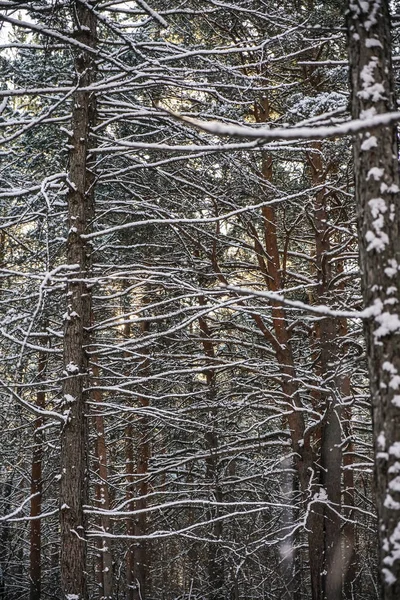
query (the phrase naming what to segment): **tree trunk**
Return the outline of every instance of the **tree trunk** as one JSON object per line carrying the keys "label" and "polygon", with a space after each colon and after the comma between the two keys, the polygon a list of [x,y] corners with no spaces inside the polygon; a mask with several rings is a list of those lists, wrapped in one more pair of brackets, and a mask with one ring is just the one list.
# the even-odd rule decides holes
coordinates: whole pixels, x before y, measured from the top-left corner
{"label": "tree trunk", "polygon": [[[69,270],[67,289],[67,311],[64,330],[64,372],[63,391],[64,413],[67,418],[62,432],[61,441],[60,523],[61,529],[61,585],[64,596],[83,600],[87,598],[86,575],[86,552],[85,529],[86,521],[83,508],[88,501],[88,443],[87,422],[85,418],[89,369],[87,349],[89,348],[89,329],[91,321],[91,289],[88,283],[91,267],[91,246],[80,235],[90,233],[94,201],[94,174],[89,161],[90,131],[96,120],[95,94],[81,90],[95,81],[95,65],[91,52],[80,49],[75,55],[75,66],[79,85],[73,99],[70,161],[68,201],[69,230],[67,241],[67,263]],[[76,39],[87,46],[94,47],[96,38],[96,20],[90,9],[79,2],[75,2],[73,13]]]}
{"label": "tree trunk", "polygon": [[[9,549],[10,539],[10,525],[9,521],[5,520],[1,524],[0,549],[0,600],[7,600],[7,582],[9,554],[10,548]],[[6,480],[2,487],[3,512],[3,516],[6,516],[10,511],[10,504],[11,506],[10,498],[13,487],[12,475],[9,479]]]}
{"label": "tree trunk", "polygon": [[[355,486],[353,465],[355,448],[352,427],[352,408],[350,404],[351,392],[351,376],[347,373],[342,373],[339,383],[342,401],[345,402],[341,412],[343,435],[345,442],[342,455],[343,479],[343,506],[342,511],[344,521],[342,531],[342,555],[343,577],[343,597],[347,600],[353,600],[356,596],[357,588],[358,555],[356,545],[355,508]],[[339,339],[345,339],[349,333],[347,318],[339,319],[338,330]],[[339,273],[344,273],[344,262],[339,262],[338,269]],[[345,287],[343,281],[339,286],[342,292]]]}
{"label": "tree trunk", "polygon": [[[104,425],[104,419],[101,414],[97,414],[94,419],[96,431],[96,440],[95,451],[97,466],[98,483],[96,485],[96,498],[99,508],[106,510],[110,510],[110,503],[108,479],[107,454]],[[98,563],[96,569],[97,571],[98,583],[101,589],[100,600],[112,600],[113,596],[113,579],[112,554],[110,549],[111,539],[106,537],[98,539]],[[102,515],[100,519],[100,524],[101,528],[105,533],[109,533],[111,529],[111,520],[109,515]],[[99,382],[99,368],[95,363],[92,368],[95,384]],[[101,402],[102,398],[102,394],[100,390],[95,389],[93,393],[93,398],[96,403]]]}
{"label": "tree trunk", "polygon": [[[134,490],[135,476],[133,434],[133,414],[128,412],[127,419],[127,424],[125,430],[125,448],[126,482],[126,499],[134,498],[135,495]],[[134,596],[135,578],[134,573],[135,569],[134,565],[135,559],[134,548],[134,544],[131,540],[128,544],[126,555],[126,600],[134,600]],[[126,520],[126,534],[129,536],[135,536],[135,524],[132,516],[128,516]],[[129,339],[131,332],[131,328],[129,323],[125,323],[123,334],[125,340]],[[127,510],[134,510],[134,502],[127,504]]]}
{"label": "tree trunk", "polygon": [[[357,135],[354,140],[355,195],[357,204],[362,285],[365,306],[371,311],[371,317],[365,323],[368,363],[372,400],[375,455],[376,496],[378,515],[378,530],[380,545],[380,572],[382,580],[382,597],[386,600],[400,599],[400,358],[400,279],[399,275],[400,255],[400,207],[398,150],[395,125]],[[391,53],[388,0],[351,1],[348,6],[348,32],[353,118],[367,119],[372,115],[396,110]]]}
{"label": "tree trunk", "polygon": [[[41,565],[41,520],[37,517],[41,514],[43,481],[42,480],[43,438],[43,417],[39,416],[35,419],[34,426],[32,464],[31,471],[31,495],[32,493],[30,516],[34,518],[30,522],[30,600],[40,600],[41,596],[41,578],[42,574]],[[39,382],[45,379],[47,360],[47,354],[43,351],[39,353],[38,366],[38,380]],[[45,391],[39,390],[36,396],[36,403],[39,408],[45,409]],[[48,340],[44,339],[41,344],[45,345]]]}
{"label": "tree trunk", "polygon": [[[148,482],[147,478],[150,455],[150,441],[149,420],[147,415],[143,414],[139,419],[137,425],[138,432],[137,465],[136,474],[138,481],[137,487],[138,499],[135,506],[136,510],[145,510],[147,506]],[[134,591],[133,600],[145,600],[148,592],[148,543],[143,539],[138,541],[134,548],[134,576],[136,584]],[[135,525],[135,536],[144,536],[147,532],[147,516],[145,512],[142,512],[137,515]],[[150,371],[150,365],[147,348],[144,349],[138,373],[141,377],[146,377]],[[142,336],[149,332],[150,322],[146,320],[141,323],[140,332]],[[149,406],[149,399],[144,395],[138,398],[140,406],[144,409]],[[148,299],[144,298],[144,304],[148,303]]]}
{"label": "tree trunk", "polygon": [[[127,482],[126,495],[127,499],[132,498],[136,495],[140,498],[126,507],[130,510],[145,510],[147,506],[148,483],[147,476],[150,457],[150,437],[148,416],[144,413],[137,421],[135,431],[133,414],[128,414],[128,421],[125,432],[126,442],[125,450],[126,460],[126,478]],[[149,571],[148,544],[145,540],[139,540],[129,545],[126,556],[126,600],[145,600],[147,592]],[[141,512],[134,518],[128,517],[126,521],[127,535],[136,536],[145,536],[147,529],[147,519],[146,512]],[[150,364],[146,348],[141,358],[141,363],[138,369],[138,376],[145,377],[149,374]],[[150,321],[145,320],[140,323],[140,332],[142,336],[149,332]],[[149,406],[148,398],[144,395],[137,398],[142,409]],[[128,322],[124,327],[124,336],[127,340],[130,336],[131,330]],[[134,451],[134,442],[137,438],[137,452]],[[148,303],[147,296],[143,300],[144,305]],[[135,467],[135,453],[136,455],[136,470]]]}
{"label": "tree trunk", "polygon": [[[351,422],[351,407],[346,407],[343,411],[343,425],[345,438],[349,439],[347,446],[343,455],[343,465],[344,469],[343,478],[343,516],[345,521],[343,527],[343,554],[344,576],[344,583],[343,592],[346,600],[352,600],[355,596],[356,591],[355,589],[357,574],[357,565],[358,559],[356,547],[356,542],[354,518],[355,492],[354,472],[352,467],[353,463],[354,443],[352,439]],[[349,378],[343,384],[350,392]]]}
{"label": "tree trunk", "polygon": [[[132,415],[128,415],[128,423],[125,430],[125,434],[126,444],[125,448],[126,456],[126,478],[127,482],[126,495],[127,499],[134,497],[134,479],[133,430]],[[134,561],[135,557],[134,552],[134,542],[130,542],[126,554],[126,600],[134,600],[134,591],[135,583],[134,570],[135,572]],[[134,518],[130,516],[126,520],[126,532],[128,536],[134,536],[135,534]],[[127,510],[134,510],[133,502],[127,505]]]}
{"label": "tree trunk", "polygon": [[[333,317],[323,317],[317,322],[316,333],[318,352],[317,369],[321,388],[324,388],[324,393],[318,393],[318,412],[325,412],[324,424],[321,431],[321,483],[325,493],[327,502],[323,505],[324,521],[324,539],[323,568],[321,572],[323,595],[324,600],[340,600],[342,587],[341,519],[340,515],[341,495],[341,470],[342,462],[340,408],[337,401],[340,382],[336,374],[338,349],[337,344],[337,323]],[[330,243],[330,233],[328,225],[327,191],[324,187],[316,193],[314,200],[313,226],[315,233],[315,258],[317,273],[316,295],[318,304],[328,304],[332,277],[331,266],[329,261]],[[322,157],[322,144],[318,142],[313,145],[315,152],[307,155],[311,170],[312,185],[319,186],[324,185],[328,169]]]}
{"label": "tree trunk", "polygon": [[[210,453],[206,459],[206,470],[205,477],[210,493],[210,500],[222,504],[223,498],[221,486],[219,482],[219,467],[218,450],[219,440],[215,425],[218,415],[215,407],[217,390],[216,371],[212,368],[215,357],[215,351],[210,329],[205,317],[199,317],[198,321],[201,334],[204,353],[209,367],[204,370],[207,384],[207,400],[209,404],[209,414],[212,420],[205,435],[206,450]],[[209,593],[210,600],[224,600],[224,584],[225,580],[224,573],[223,558],[220,545],[217,541],[222,540],[223,528],[222,521],[216,520],[220,515],[220,507],[216,506],[210,508],[207,512],[207,517],[210,521],[214,520],[212,527],[212,535],[213,541],[208,544],[207,551],[207,561]],[[199,296],[199,304],[203,307],[206,303],[205,296]]]}
{"label": "tree trunk", "polygon": [[[309,436],[305,437],[305,421],[301,409],[302,405],[298,390],[293,356],[290,337],[288,329],[285,311],[282,305],[277,302],[271,302],[272,308],[272,319],[274,334],[278,343],[275,347],[277,361],[281,367],[282,373],[281,385],[288,402],[288,409],[292,409],[286,419],[290,431],[292,443],[292,449],[295,454],[294,462],[304,500],[308,502],[310,487],[310,475],[315,471],[314,458]],[[321,576],[323,561],[323,515],[320,504],[315,504],[309,515],[308,522],[309,556],[312,596],[312,600],[322,600]],[[269,291],[280,292],[282,288],[280,258],[277,233],[275,208],[271,205],[266,205],[262,210],[264,221],[264,242],[267,259],[266,264],[266,281]],[[270,109],[267,97],[263,98],[257,105],[255,112],[256,122],[268,122]],[[271,156],[265,150],[262,154],[261,174],[265,181],[271,181],[273,177]]]}

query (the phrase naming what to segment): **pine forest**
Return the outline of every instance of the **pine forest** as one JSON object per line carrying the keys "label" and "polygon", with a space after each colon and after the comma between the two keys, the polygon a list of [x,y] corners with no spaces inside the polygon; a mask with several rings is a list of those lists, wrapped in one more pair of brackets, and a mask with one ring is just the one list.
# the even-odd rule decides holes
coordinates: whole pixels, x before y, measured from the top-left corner
{"label": "pine forest", "polygon": [[0,600],[400,600],[400,180],[398,136],[400,87],[400,2],[393,0],[0,0]]}

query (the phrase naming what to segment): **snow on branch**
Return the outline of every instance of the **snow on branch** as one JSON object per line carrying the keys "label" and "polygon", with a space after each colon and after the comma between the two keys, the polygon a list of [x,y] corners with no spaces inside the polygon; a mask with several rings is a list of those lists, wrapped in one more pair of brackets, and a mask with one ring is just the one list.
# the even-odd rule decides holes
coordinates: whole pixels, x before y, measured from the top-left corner
{"label": "snow on branch", "polygon": [[0,517],[0,522],[6,521],[10,519],[21,512],[25,505],[30,502],[33,498],[39,495],[39,492],[36,493],[31,495],[23,501],[21,505],[8,514]]}
{"label": "snow on branch", "polygon": [[340,318],[359,319],[365,319],[373,316],[373,312],[368,308],[362,311],[348,311],[334,310],[325,305],[312,305],[295,300],[290,300],[284,297],[283,294],[272,292],[266,292],[248,289],[230,285],[226,286],[221,285],[221,288],[230,291],[232,291],[240,295],[250,296],[263,298],[271,301],[276,302],[323,316],[328,316]]}
{"label": "snow on branch", "polygon": [[220,222],[245,212],[258,209],[264,206],[270,206],[299,198],[324,187],[325,186],[314,186],[313,188],[309,188],[300,192],[293,194],[281,196],[273,200],[266,200],[259,203],[245,206],[214,217],[184,218],[176,217],[170,218],[166,217],[160,218],[146,219],[139,221],[132,221],[87,234],[81,234],[81,239],[91,239],[107,235],[113,234],[122,230],[150,225],[174,225],[191,224],[196,225],[208,223],[215,223]]}
{"label": "snow on branch", "polygon": [[45,417],[51,417],[64,425],[66,423],[67,417],[56,412],[39,408],[39,407],[29,402],[24,399],[7,385],[4,380],[0,380],[0,388],[2,388],[13,397],[15,401],[36,416]]}
{"label": "snow on branch", "polygon": [[168,27],[168,24],[162,16],[153,9],[143,0],[136,0],[136,3],[148,14],[163,27]]}
{"label": "snow on branch", "polygon": [[43,35],[60,40],[69,46],[73,46],[80,49],[95,55],[99,54],[96,50],[77,40],[71,36],[64,35],[55,30],[47,28],[30,21],[29,22],[18,19],[15,19],[5,14],[1,14],[1,19],[6,22],[14,26],[31,30]]}
{"label": "snow on branch", "polygon": [[389,112],[391,113],[381,114],[365,119],[355,119],[336,126],[306,127],[296,127],[271,129],[267,127],[253,127],[238,125],[229,125],[213,121],[202,121],[179,115],[174,113],[169,113],[174,117],[205,132],[218,136],[226,136],[256,139],[260,141],[284,140],[315,139],[321,139],[342,137],[371,130],[380,127],[388,126],[400,121],[400,112]]}

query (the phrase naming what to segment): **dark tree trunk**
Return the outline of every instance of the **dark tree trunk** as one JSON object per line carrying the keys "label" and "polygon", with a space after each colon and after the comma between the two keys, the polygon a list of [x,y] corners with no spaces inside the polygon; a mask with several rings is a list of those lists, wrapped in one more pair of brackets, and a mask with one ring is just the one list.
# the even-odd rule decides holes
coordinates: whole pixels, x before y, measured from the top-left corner
{"label": "dark tree trunk", "polygon": [[[133,417],[130,413],[128,416],[128,422],[125,431],[125,436],[126,444],[125,448],[126,464],[126,480],[127,484],[126,491],[126,499],[134,498],[134,484],[135,480],[134,471],[134,459],[133,436]],[[129,543],[126,555],[126,600],[134,600],[135,578],[134,571],[135,573],[134,561],[135,557],[134,548],[134,542]],[[133,517],[129,516],[126,520],[126,534],[129,536],[135,536],[135,525]],[[134,503],[132,500],[132,504],[127,504],[127,510],[134,510]]]}
{"label": "dark tree trunk", "polygon": [[[400,279],[399,275],[400,255],[400,205],[398,151],[395,125],[357,135],[354,140],[355,191],[357,204],[363,296],[365,305],[372,312],[365,324],[370,385],[372,398],[375,453],[376,496],[378,515],[378,530],[380,546],[380,571],[382,582],[382,597],[386,600],[400,599],[400,372]],[[388,0],[350,0],[347,14],[353,118],[367,119],[374,114],[380,114],[395,110],[394,87],[391,55]]]}
{"label": "dark tree trunk", "polygon": [[[133,414],[129,414],[125,432],[126,442],[125,448],[126,464],[126,479],[127,483],[126,494],[127,499],[138,496],[137,500],[128,505],[129,510],[145,510],[147,506],[148,482],[147,476],[151,450],[150,438],[149,419],[145,413],[135,421]],[[149,586],[149,561],[148,542],[143,539],[130,544],[126,554],[126,600],[145,600]],[[126,521],[126,530],[128,536],[144,536],[147,532],[147,514],[143,512],[134,517],[129,516]],[[138,372],[142,378],[150,374],[150,362],[147,349],[145,348],[141,357]],[[144,320],[140,326],[140,335],[146,335],[150,329],[150,321]],[[149,405],[149,399],[144,395],[137,398],[141,408],[146,409]],[[130,324],[124,324],[124,338],[129,339],[131,332]],[[149,303],[146,296],[142,303]],[[137,448],[135,453],[135,441],[137,441]]]}
{"label": "dark tree trunk", "polygon": [[[342,554],[343,576],[343,597],[347,600],[353,600],[357,592],[358,553],[356,546],[356,538],[355,515],[354,509],[355,505],[355,486],[353,465],[355,449],[352,426],[352,408],[349,403],[351,396],[351,379],[350,374],[345,373],[340,378],[340,389],[342,398],[345,402],[341,412],[344,442],[342,459],[343,465],[343,505],[342,509],[344,522],[342,532]],[[347,319],[339,319],[338,335],[340,339],[346,338],[349,330]],[[341,261],[338,266],[338,270],[343,274],[344,266]],[[344,288],[344,281],[340,285],[342,291]]]}
{"label": "dark tree trunk", "polygon": [[[322,505],[324,521],[323,526],[323,568],[321,572],[321,583],[324,600],[341,600],[342,585],[341,519],[340,515],[341,495],[341,471],[342,461],[340,407],[337,401],[340,382],[336,374],[338,349],[337,340],[337,322],[331,317],[324,317],[319,320],[316,327],[316,336],[318,357],[316,361],[317,373],[320,379],[320,386],[326,391],[318,394],[318,411],[325,413],[324,424],[321,430],[320,440],[321,448],[321,483],[326,496],[326,502]],[[329,259],[331,246],[327,204],[329,195],[323,186],[315,195],[314,202],[313,226],[315,233],[315,260],[317,272],[316,298],[318,304],[328,304],[332,277],[332,271]],[[321,142],[314,143],[315,152],[308,155],[313,185],[318,186],[324,185],[329,169],[323,159]]]}
{"label": "dark tree trunk", "polygon": [[[144,413],[139,419],[137,423],[138,442],[137,453],[137,466],[136,470],[138,499],[135,505],[135,509],[145,511],[147,506],[148,482],[148,471],[150,456],[150,438],[149,421],[148,416]],[[136,543],[134,550],[134,577],[136,585],[134,591],[133,600],[145,600],[148,594],[149,581],[148,548],[148,543],[143,538]],[[147,517],[146,512],[142,512],[137,515],[135,525],[135,536],[145,536],[147,532]],[[147,377],[150,373],[150,362],[148,356],[148,351],[146,347],[140,359],[141,363],[138,371],[141,377]],[[150,321],[145,320],[141,323],[140,332],[142,336],[147,334],[150,329]],[[138,397],[140,407],[144,409],[149,406],[149,399],[144,395]],[[146,296],[143,300],[144,305],[148,303],[148,299]]]}
{"label": "dark tree trunk", "polygon": [[[128,413],[127,418],[127,424],[125,430],[125,448],[126,482],[126,500],[135,498],[135,472],[134,449],[134,435],[133,424],[134,418],[133,413]],[[126,600],[134,600],[135,578],[135,565],[134,567],[135,557],[134,542],[128,542],[128,546],[126,554]],[[133,537],[135,534],[135,524],[133,516],[128,516],[126,520],[126,534]],[[125,323],[124,328],[124,338],[129,340],[131,333],[131,328],[129,323]],[[134,510],[134,501],[131,503],[127,504],[127,510]]]}
{"label": "dark tree trunk", "polygon": [[[352,439],[351,422],[352,413],[350,406],[343,410],[343,422],[345,438],[349,439],[347,446],[343,455],[343,464],[344,468],[343,479],[343,516],[345,520],[343,527],[343,554],[344,576],[344,599],[349,600],[355,597],[356,589],[358,558],[356,546],[355,526],[354,522],[355,488],[353,465],[354,443]],[[347,382],[343,382],[349,391],[348,396],[350,395],[350,387]]]}
{"label": "dark tree trunk", "polygon": [[[0,600],[7,600],[7,577],[9,553],[10,533],[10,524],[6,519],[1,523],[0,550]],[[2,494],[4,510],[4,516],[10,512],[10,504],[11,506],[10,498],[12,491],[12,477],[4,483],[2,487]]]}
{"label": "dark tree trunk", "polygon": [[[80,50],[75,53],[75,65],[79,87],[73,96],[72,121],[68,201],[69,229],[67,243],[67,264],[69,268],[67,290],[67,311],[64,330],[64,370],[63,393],[64,409],[67,419],[62,431],[61,442],[60,524],[61,528],[61,583],[64,596],[74,595],[80,600],[87,599],[86,574],[86,552],[85,529],[86,521],[83,508],[88,501],[88,443],[87,422],[85,418],[89,369],[88,353],[89,343],[89,329],[91,321],[91,289],[88,284],[91,268],[91,246],[80,236],[90,232],[93,214],[94,194],[94,174],[89,162],[90,132],[96,120],[95,94],[80,89],[91,84],[95,79],[95,64],[91,51]],[[86,46],[94,47],[96,39],[96,20],[89,7],[76,1],[73,12],[75,38]]]}
{"label": "dark tree trunk", "polygon": [[[95,468],[98,478],[98,482],[96,485],[96,499],[99,508],[107,511],[111,509],[110,500],[108,478],[107,450],[103,415],[97,414],[94,419],[96,434],[95,450],[96,462]],[[100,590],[100,600],[112,600],[113,596],[113,571],[111,547],[111,538],[105,537],[103,538],[98,538],[97,546],[98,550],[96,570],[97,574],[97,579]],[[110,533],[111,529],[111,519],[109,515],[102,515],[99,520],[99,524],[104,533]],[[99,384],[99,368],[94,357],[92,370],[93,372],[94,385]],[[102,400],[102,394],[101,390],[95,389],[93,392],[93,401],[99,404]]]}
{"label": "dark tree trunk", "polygon": [[[222,504],[223,497],[219,480],[219,462],[217,454],[219,443],[218,434],[214,426],[218,416],[216,407],[217,395],[217,384],[216,371],[212,368],[215,360],[215,350],[210,329],[205,317],[198,317],[199,327],[202,337],[202,343],[205,357],[207,358],[208,366],[204,371],[207,384],[207,397],[212,423],[205,435],[205,446],[209,454],[206,460],[206,471],[205,475],[210,494],[210,499]],[[222,540],[223,528],[221,520],[215,520],[212,526],[212,535],[213,541],[208,544],[207,553],[207,562],[209,593],[210,600],[224,600],[224,585],[225,581],[222,552],[218,541]],[[209,509],[207,516],[208,520],[218,519],[221,509],[217,506]],[[202,307],[207,304],[204,296],[199,296],[199,303]]]}
{"label": "dark tree trunk", "polygon": [[[41,563],[41,520],[37,517],[41,514],[43,485],[42,478],[43,442],[43,417],[36,417],[34,424],[33,447],[31,474],[31,491],[32,497],[30,515],[33,519],[30,523],[30,600],[40,600],[41,596],[41,578],[42,574]],[[40,352],[38,363],[38,378],[39,382],[45,378],[47,359],[46,352]],[[45,392],[42,390],[38,390],[36,400],[37,406],[44,410],[45,407]],[[46,339],[41,342],[46,345]]]}

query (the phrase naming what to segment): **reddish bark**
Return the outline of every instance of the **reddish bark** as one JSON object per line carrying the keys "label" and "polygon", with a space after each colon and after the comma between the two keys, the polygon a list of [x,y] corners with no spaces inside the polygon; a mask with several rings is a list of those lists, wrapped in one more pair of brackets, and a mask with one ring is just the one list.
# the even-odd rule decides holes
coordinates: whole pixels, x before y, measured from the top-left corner
{"label": "reddish bark", "polygon": [[[128,413],[127,422],[125,429],[125,452],[126,474],[126,499],[133,499],[135,495],[135,490],[134,486],[135,480],[135,471],[134,450],[133,437],[134,433],[133,428],[133,417],[132,413]],[[134,571],[134,563],[135,559],[134,552],[134,545],[131,541],[128,546],[126,554],[126,600],[134,600],[134,588],[135,584]],[[126,520],[126,532],[128,536],[135,536],[135,528],[134,519],[129,515]],[[130,323],[124,324],[124,338],[129,339],[131,332]],[[134,510],[134,502],[127,504],[127,510]]]}
{"label": "reddish bark", "polygon": [[[295,465],[298,474],[300,486],[304,500],[308,501],[310,477],[314,467],[314,459],[310,441],[310,435],[305,435],[306,430],[303,412],[295,409],[302,406],[297,383],[293,356],[285,311],[282,305],[277,302],[271,302],[273,328],[275,337],[278,343],[275,349],[277,361],[280,365],[282,374],[281,385],[288,404],[288,414],[286,418],[291,437]],[[264,238],[267,272],[266,283],[269,291],[278,292],[282,290],[282,284],[279,247],[277,233],[275,208],[271,205],[265,205],[262,210],[264,221]],[[320,505],[316,504],[314,510],[310,511],[308,524],[309,532],[309,559],[313,600],[321,600],[321,591],[322,551],[317,550],[323,548],[323,535]],[[271,182],[273,175],[272,157],[266,152],[262,152],[262,158],[261,175],[265,182]],[[257,122],[266,122],[269,118],[270,109],[268,99],[264,97],[256,106],[255,114]]]}
{"label": "reddish bark", "polygon": [[[41,552],[41,519],[37,517],[41,514],[42,506],[42,494],[43,488],[42,471],[43,449],[43,417],[37,416],[34,423],[33,446],[32,464],[31,473],[31,495],[33,496],[31,500],[30,515],[32,519],[30,522],[30,600],[40,600],[41,596],[41,579],[42,575]],[[38,366],[38,384],[45,379],[47,360],[47,356],[44,351],[39,353]],[[45,409],[45,392],[39,389],[36,395],[36,405],[41,409]],[[47,338],[41,341],[44,347],[47,343]]]}
{"label": "reddish bark", "polygon": [[[149,405],[149,399],[144,395],[138,397],[139,406],[143,409],[143,414],[135,421],[129,415],[126,430],[126,452],[127,498],[138,496],[134,505],[135,510],[142,511],[133,519],[127,518],[127,534],[140,537],[147,534],[147,519],[145,510],[147,506],[148,482],[147,476],[151,450],[150,441],[149,420],[145,410]],[[148,544],[145,539],[140,539],[128,548],[126,561],[127,575],[127,600],[145,600],[148,586],[149,572]],[[138,374],[143,377],[149,374],[150,364],[146,349],[141,356]],[[150,322],[144,319],[140,325],[140,333],[142,337],[149,331]],[[130,327],[127,323],[124,330],[124,337],[130,337]],[[136,454],[134,450],[134,438],[137,439]]]}

